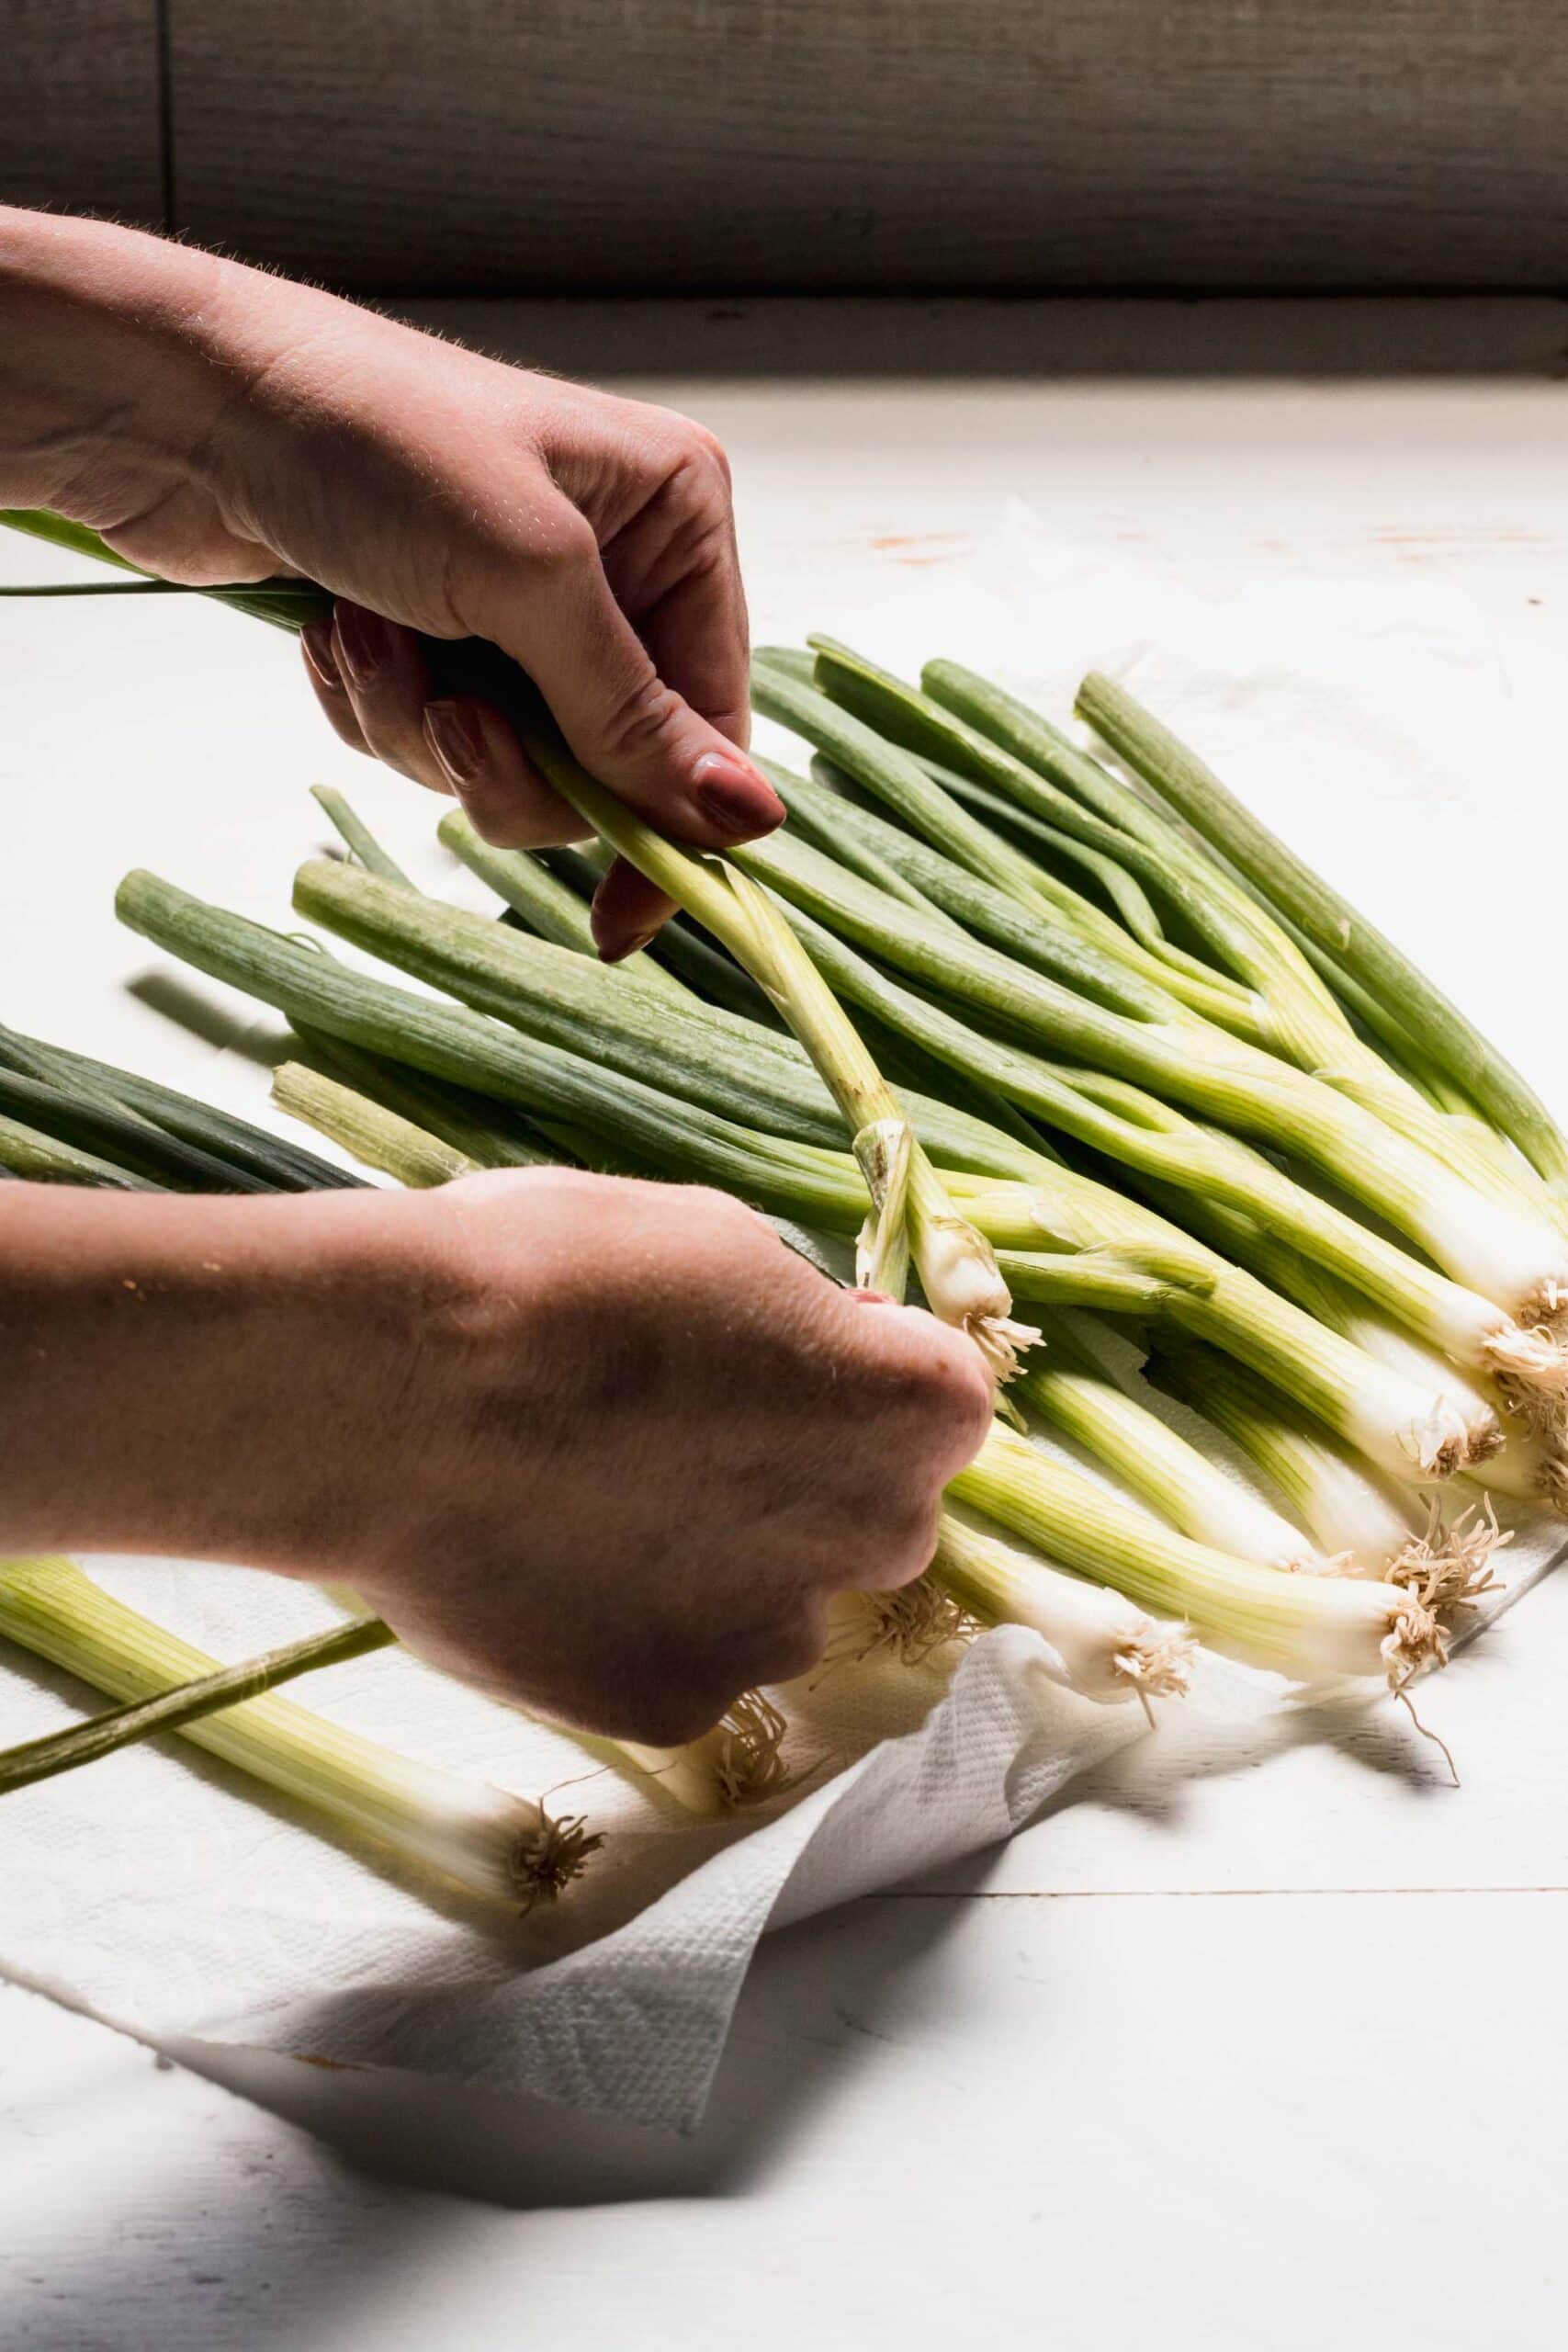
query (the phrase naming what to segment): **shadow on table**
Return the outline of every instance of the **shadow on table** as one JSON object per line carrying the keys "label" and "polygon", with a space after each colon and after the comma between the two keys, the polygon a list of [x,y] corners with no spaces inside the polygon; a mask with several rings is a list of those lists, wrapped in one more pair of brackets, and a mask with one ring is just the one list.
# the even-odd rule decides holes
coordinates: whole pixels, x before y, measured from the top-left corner
{"label": "shadow on table", "polygon": [[139,2135],[126,2160],[136,2165],[134,2208],[156,2225],[73,2234],[69,2278],[62,2283],[58,2245],[15,2269],[0,2325],[5,2352],[175,2352],[232,2341],[254,2352],[354,2341],[368,2288],[384,2312],[406,2281],[411,2298],[429,2297],[466,2199],[520,2213],[604,2204],[738,2197],[758,2188],[824,2109],[853,2092],[864,2067],[886,2060],[889,2044],[915,2038],[921,1992],[907,1983],[973,1910],[964,1900],[908,1905],[872,1898],[779,1933],[761,1948],[744,1991],[705,2123],[687,2138],[589,2117],[552,2105],[405,2074],[357,2072],[199,2042],[169,2042],[170,2057],[308,2134],[304,2146],[280,2152],[242,2124],[243,2157],[236,2164],[220,2108],[199,2134]]}
{"label": "shadow on table", "polygon": [[761,1946],[744,1987],[705,2120],[688,2137],[590,2115],[549,2103],[407,2073],[351,2069],[208,2043],[170,2041],[165,2048],[183,2064],[313,2135],[352,2165],[403,2185],[527,2210],[671,2198],[723,2197],[742,2193],[763,2175],[819,2108],[851,2089],[862,2067],[897,2035],[887,2022],[903,1976],[921,1963],[963,1917],[964,1902],[906,1905],[872,1898],[778,1933]]}

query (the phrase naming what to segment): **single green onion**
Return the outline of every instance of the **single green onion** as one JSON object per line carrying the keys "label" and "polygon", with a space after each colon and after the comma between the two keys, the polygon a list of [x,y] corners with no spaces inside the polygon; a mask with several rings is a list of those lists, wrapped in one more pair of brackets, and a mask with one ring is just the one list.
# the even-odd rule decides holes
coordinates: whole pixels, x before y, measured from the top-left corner
{"label": "single green onion", "polygon": [[362,820],[341,792],[331,786],[321,785],[311,786],[311,794],[351,852],[367,870],[389,882],[412,889],[416,887]]}
{"label": "single green onion", "polygon": [[1156,1697],[1179,1697],[1186,1692],[1194,1645],[1184,1625],[1154,1620],[1110,1587],[1089,1582],[968,1524],[950,1510],[942,1514],[935,1555],[926,1577],[952,1599],[965,1614],[985,1626],[1014,1623],[1034,1631],[1047,1646],[1044,1670],[1050,1679],[1100,1704],[1138,1700],[1146,1707]]}
{"label": "single green onion", "polygon": [[160,1693],[101,1713],[72,1727],[0,1750],[0,1792],[8,1792],[64,1773],[154,1736],[179,1730],[310,1672],[358,1657],[396,1642],[391,1628],[373,1617],[304,1638]]}
{"label": "single green onion", "polygon": [[[524,1909],[570,1885],[603,1840],[577,1819],[552,1820],[540,1807],[512,1793],[398,1755],[282,1699],[267,1694],[181,1726],[180,1735],[238,1770],[376,1844],[398,1861],[433,1871],[478,1896]],[[103,1591],[66,1559],[42,1558],[0,1563],[0,1634],[119,1700],[141,1702],[213,1675],[216,1662]]]}
{"label": "single green onion", "polygon": [[308,1124],[354,1155],[364,1164],[393,1177],[401,1184],[416,1188],[433,1187],[477,1171],[479,1164],[435,1136],[321,1073],[298,1062],[286,1062],[273,1070],[272,1095],[279,1108]]}

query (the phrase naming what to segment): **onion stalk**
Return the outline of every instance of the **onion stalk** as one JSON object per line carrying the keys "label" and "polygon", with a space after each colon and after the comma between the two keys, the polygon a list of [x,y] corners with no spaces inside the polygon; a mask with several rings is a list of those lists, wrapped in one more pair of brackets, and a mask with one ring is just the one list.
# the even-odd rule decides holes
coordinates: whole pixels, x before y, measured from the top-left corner
{"label": "onion stalk", "polygon": [[[838,1102],[852,1139],[869,1125],[905,1122],[902,1108],[856,1032],[769,897],[738,866],[684,853],[658,835],[583,770],[551,730],[525,730],[525,748],[544,776],[613,848],[697,919],[751,975],[800,1040]],[[928,1303],[940,1318],[963,1329],[975,1340],[995,1378],[1006,1381],[1016,1370],[1019,1351],[1032,1343],[1032,1329],[1012,1318],[1010,1298],[987,1243],[959,1216],[920,1145],[911,1142],[907,1198],[910,1251]]]}
{"label": "onion stalk", "polygon": [[[430,1871],[483,1899],[523,1909],[565,1890],[603,1841],[576,1818],[552,1819],[541,1807],[516,1795],[399,1755],[269,1693],[179,1726],[179,1735],[250,1776],[374,1842],[396,1860]],[[103,1591],[67,1559],[39,1558],[0,1563],[0,1634],[95,1687],[126,1702],[141,1702],[213,1675],[216,1662]]]}
{"label": "onion stalk", "polygon": [[1326,1564],[1300,1529],[1198,1449],[1106,1372],[1057,1313],[1042,1312],[1043,1347],[1015,1385],[1015,1399],[1078,1445],[1169,1524],[1194,1540],[1280,1570],[1319,1570]]}
{"label": "onion stalk", "polygon": [[1235,799],[1210,769],[1118,684],[1091,673],[1079,687],[1077,709],[1106,742],[1165,802],[1351,976],[1379,1005],[1386,1007],[1439,1069],[1450,1074],[1545,1181],[1560,1193],[1568,1191],[1568,1142],[1527,1082],[1417,967]]}
{"label": "onion stalk", "polygon": [[975,1621],[987,1625],[1016,1623],[1036,1632],[1047,1647],[1044,1669],[1050,1679],[1101,1704],[1137,1699],[1147,1709],[1152,1699],[1185,1695],[1194,1645],[1185,1625],[1154,1620],[1119,1592],[1068,1573],[944,1511],[940,1524],[937,1549],[927,1577]]}
{"label": "onion stalk", "polygon": [[1510,1537],[1499,1528],[1490,1504],[1477,1504],[1447,1521],[1435,1501],[1423,1508],[1410,1495],[1381,1477],[1272,1389],[1213,1351],[1197,1346],[1160,1351],[1154,1376],[1213,1420],[1282,1494],[1316,1539],[1329,1564],[1341,1573],[1370,1575],[1413,1590],[1425,1606],[1438,1612],[1467,1609],[1497,1583],[1490,1564]]}
{"label": "onion stalk", "polygon": [[1395,1690],[1446,1657],[1446,1640],[1435,1614],[1402,1588],[1368,1579],[1280,1574],[1168,1531],[1136,1505],[1119,1499],[1085,1473],[1069,1468],[996,1426],[976,1461],[955,1477],[949,1493],[1025,1539],[1076,1573],[1110,1584],[1143,1607],[1169,1618],[1189,1621],[1202,1640],[1234,1657],[1302,1680],[1328,1675],[1384,1676]]}

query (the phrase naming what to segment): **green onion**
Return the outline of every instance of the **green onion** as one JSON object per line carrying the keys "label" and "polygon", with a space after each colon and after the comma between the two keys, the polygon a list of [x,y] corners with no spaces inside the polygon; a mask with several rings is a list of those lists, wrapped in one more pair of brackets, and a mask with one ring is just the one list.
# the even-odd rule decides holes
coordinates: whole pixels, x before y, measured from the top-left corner
{"label": "green onion", "polygon": [[1325,1565],[1301,1530],[1209,1458],[1113,1379],[1058,1315],[1042,1313],[1043,1348],[1021,1374],[1013,1393],[1017,1400],[1081,1447],[1174,1528],[1194,1540],[1279,1570],[1315,1569]]}
{"label": "green onion", "polygon": [[[586,956],[595,955],[587,910],[573,892],[527,853],[497,849],[483,842],[461,810],[445,814],[437,829],[440,841],[472,872],[490,886],[541,938]],[[658,996],[687,1005],[692,995],[683,983],[661,967],[646,951],[638,951],[615,968]]]}
{"label": "green onion", "polygon": [[[776,1033],[785,1028],[779,1014],[756,983],[725,950],[694,926],[687,918],[677,912],[665,922],[652,945],[644,953],[704,1002],[740,1015]],[[614,857],[604,842],[594,837],[582,843],[541,852],[538,859],[581,902],[581,941],[562,940],[559,944],[581,944],[582,952],[598,959],[589,918],[589,906]],[[616,969],[637,968],[637,957],[623,958]]]}
{"label": "green onion", "polygon": [[171,1088],[79,1053],[0,1028],[0,1065],[136,1117],[275,1189],[305,1191],[355,1187],[360,1180],[317,1155],[230,1114],[213,1109]]}
{"label": "green onion", "polygon": [[1092,673],[1079,689],[1077,708],[1112,750],[1201,835],[1351,976],[1379,1005],[1388,1009],[1438,1068],[1450,1074],[1547,1182],[1561,1189],[1568,1186],[1568,1142],[1519,1074],[1407,957],[1243,807],[1196,757],[1119,685]]}
{"label": "green onion", "polygon": [[1360,1105],[1295,1068],[1256,1050],[1178,1007],[1171,1021],[1129,1019],[976,941],[956,944],[947,931],[785,833],[738,851],[740,864],[816,920],[913,976],[924,990],[947,993],[985,1020],[1035,1046],[1043,1042],[1101,1072],[1125,1079],[1311,1161],[1417,1242],[1453,1278],[1527,1323],[1552,1312],[1568,1295],[1568,1241],[1550,1219],[1530,1214],[1514,1200],[1485,1197]]}
{"label": "green onion", "polygon": [[985,1625],[1017,1623],[1036,1632],[1047,1646],[1044,1671],[1050,1679],[1100,1704],[1175,1697],[1185,1694],[1194,1645],[1184,1625],[1154,1621],[1120,1593],[1071,1574],[970,1525],[949,1510],[941,1516],[937,1549],[926,1578],[948,1595],[966,1615]]}
{"label": "green onion", "polygon": [[157,1191],[164,1188],[121,1169],[118,1165],[0,1114],[0,1168],[10,1177],[36,1182],[61,1182],[120,1191]]}
{"label": "green onion", "polygon": [[[244,614],[296,632],[309,624],[332,617],[333,601],[329,594],[311,582],[288,578],[244,585],[193,589],[152,578],[113,551],[96,532],[45,510],[0,510],[0,523],[70,552],[80,553],[136,575],[135,584],[142,593],[200,594]],[[88,582],[78,593],[112,593],[103,583]]]}
{"label": "green onion", "polygon": [[319,784],[311,787],[311,794],[345,843],[363,866],[384,880],[412,889],[416,887],[365,824],[340,791]]}
{"label": "green onion", "polygon": [[[752,976],[806,1047],[839,1104],[852,1138],[867,1126],[903,1120],[901,1106],[852,1024],[770,899],[740,868],[711,858],[691,856],[657,835],[576,763],[553,733],[526,733],[525,749],[547,781],[617,851],[703,923]],[[958,1215],[920,1145],[912,1143],[908,1194],[910,1249],[927,1301],[940,1318],[963,1329],[976,1342],[994,1376],[1004,1381],[1015,1371],[1019,1350],[1032,1344],[1032,1329],[1011,1319],[1010,1297],[988,1246]]]}
{"label": "green onion", "polygon": [[[285,1700],[268,1694],[182,1725],[179,1734],[248,1775],[376,1843],[394,1860],[434,1871],[473,1894],[524,1909],[570,1884],[602,1841],[576,1819],[553,1820],[539,1807],[517,1796],[387,1750]],[[213,1675],[216,1662],[104,1592],[66,1559],[44,1558],[0,1563],[0,1634],[119,1700],[140,1702]]]}
{"label": "green onion", "polygon": [[438,1185],[477,1170],[479,1164],[435,1136],[321,1073],[297,1062],[285,1062],[273,1072],[272,1094],[279,1108],[298,1117],[346,1149],[365,1164],[391,1176],[406,1186],[422,1188]]}
{"label": "green onion", "polygon": [[359,1657],[396,1641],[390,1627],[372,1617],[278,1647],[235,1667],[218,1668],[201,1678],[100,1714],[73,1727],[0,1750],[0,1792],[8,1792],[91,1763],[148,1738],[178,1730],[278,1687],[299,1676]]}
{"label": "green onion", "polygon": [[1067,1467],[997,1427],[976,1462],[953,1481],[950,1493],[1027,1540],[1074,1572],[1111,1585],[1142,1606],[1167,1617],[1190,1621],[1201,1638],[1228,1654],[1302,1680],[1327,1675],[1372,1676],[1382,1672],[1395,1690],[1446,1655],[1444,1637],[1433,1613],[1403,1589],[1366,1579],[1280,1574],[1168,1531],[1135,1504],[1122,1501],[1086,1474]]}
{"label": "green onion", "polygon": [[1508,1541],[1489,1507],[1475,1506],[1449,1523],[1434,1502],[1422,1509],[1409,1495],[1383,1480],[1274,1390],[1207,1348],[1185,1346],[1158,1353],[1153,1376],[1214,1422],[1285,1497],[1337,1569],[1378,1577],[1414,1590],[1424,1605],[1438,1612],[1468,1608],[1496,1582],[1490,1565],[1495,1552]]}
{"label": "green onion", "polygon": [[[1055,942],[1062,951],[1070,936],[1102,987],[1111,986],[1108,975],[1119,969],[1123,988],[1140,980],[1169,1002],[1179,999],[1219,1020],[1247,1017],[1247,993],[1223,973],[1208,971],[1199,978],[1146,951],[1092,901],[1049,874],[962,805],[908,749],[878,734],[854,708],[819,690],[826,659],[819,653],[817,688],[777,672],[772,653],[763,653],[753,666],[753,699],[759,710],[800,732],[840,769],[894,809],[927,843],[1015,903],[1019,926],[1031,930],[1041,953]],[[901,874],[929,892],[928,876],[950,893],[957,887],[929,865],[910,870],[908,852],[889,854]],[[897,686],[867,665],[855,664],[855,673]],[[884,839],[861,828],[858,837],[874,849]]]}
{"label": "green onion", "polygon": [[540,1131],[493,1100],[423,1076],[404,1064],[301,1028],[299,1034],[311,1063],[326,1076],[446,1144],[474,1167],[489,1169],[561,1164],[563,1150],[544,1141]]}
{"label": "green onion", "polygon": [[[505,1101],[581,1126],[659,1170],[728,1186],[773,1213],[823,1230],[853,1233],[863,1224],[869,1196],[852,1156],[760,1134],[465,1011],[399,990],[237,916],[211,908],[143,872],[123,881],[116,901],[122,921],[200,969],[255,994],[304,1028],[395,1057],[434,1078],[483,1088]],[[1169,1277],[1147,1273],[1148,1251],[1100,1247],[1091,1219],[1083,1222],[1084,1246],[1055,1219],[1043,1219],[1036,1187],[980,1189],[976,1213],[1003,1234],[1062,1250],[1062,1257],[1031,1263],[1037,1295],[1068,1304],[1151,1307],[1164,1296]],[[1160,1267],[1193,1265],[1193,1248],[1171,1227],[1153,1255]]]}
{"label": "green onion", "polygon": [[158,1184],[180,1191],[259,1193],[276,1190],[267,1182],[168,1134],[140,1116],[105,1102],[99,1095],[31,1078],[12,1068],[0,1066],[0,1112]]}

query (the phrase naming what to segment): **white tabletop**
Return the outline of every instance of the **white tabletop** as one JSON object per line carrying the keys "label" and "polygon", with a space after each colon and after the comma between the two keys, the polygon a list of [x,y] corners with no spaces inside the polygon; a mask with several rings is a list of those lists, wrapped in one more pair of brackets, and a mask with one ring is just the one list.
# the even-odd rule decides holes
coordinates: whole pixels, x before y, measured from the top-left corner
{"label": "white tabletop", "polygon": [[[1563,1984],[1568,1974],[1568,1726],[1552,1660],[1568,1651],[1568,1583],[1559,1575],[1470,1652],[1442,1687],[1441,1725],[1465,1776],[1460,1791],[1381,1713],[1337,1731],[1285,1715],[1267,1758],[1190,1726],[1107,1767],[1089,1795],[942,1881],[859,1905],[763,1945],[705,2126],[685,2143],[427,2084],[186,2050],[178,2066],[19,1987],[0,1988],[0,2344],[12,2352],[219,2352],[288,2344],[409,2352],[561,2339],[663,2347],[1064,2343],[1131,2352],[1165,2335],[1191,2346],[1539,2346],[1560,2342]],[[1017,491],[1075,541],[1398,582],[1418,570],[1476,598],[1518,694],[1542,711],[1562,662],[1568,548],[1557,305],[1407,308],[931,306],[696,306],[486,313],[480,335],[696,410],[730,447],[759,631],[824,560],[879,585]],[[8,609],[0,641],[7,854],[0,869],[0,1017],[246,1100],[243,1065],[203,1058],[134,982],[150,960],[111,923],[112,882],[141,861],[273,917],[301,842],[300,784],[336,775],[390,828],[410,822],[404,794],[321,741],[280,641],[216,612],[60,605]],[[34,576],[39,561],[4,548],[1,577]]]}

